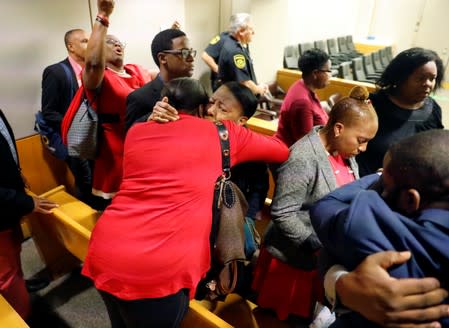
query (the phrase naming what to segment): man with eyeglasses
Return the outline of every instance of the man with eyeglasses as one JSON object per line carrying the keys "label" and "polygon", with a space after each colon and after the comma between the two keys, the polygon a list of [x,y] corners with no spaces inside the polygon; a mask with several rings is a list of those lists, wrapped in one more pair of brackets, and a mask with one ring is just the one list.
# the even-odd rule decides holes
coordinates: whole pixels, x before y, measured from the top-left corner
{"label": "man with eyeglasses", "polygon": [[129,94],[127,98],[127,103],[125,129],[127,131],[136,121],[141,122],[146,121],[153,109],[153,107],[160,98],[160,93],[165,83],[175,78],[182,77],[191,77],[193,73],[194,63],[194,58],[197,52],[191,48],[187,36],[181,30],[171,28],[159,32],[154,38],[151,45],[152,56],[154,61],[159,68],[160,72],[155,79]]}
{"label": "man with eyeglasses", "polygon": [[224,43],[219,56],[218,71],[218,79],[223,83],[231,81],[236,81],[241,83],[248,87],[256,96],[263,96],[268,90],[268,85],[258,84],[254,70],[252,60],[249,53],[248,45],[252,40],[254,33],[254,29],[252,24],[250,15],[246,13],[239,13],[231,16],[229,32],[230,36]]}

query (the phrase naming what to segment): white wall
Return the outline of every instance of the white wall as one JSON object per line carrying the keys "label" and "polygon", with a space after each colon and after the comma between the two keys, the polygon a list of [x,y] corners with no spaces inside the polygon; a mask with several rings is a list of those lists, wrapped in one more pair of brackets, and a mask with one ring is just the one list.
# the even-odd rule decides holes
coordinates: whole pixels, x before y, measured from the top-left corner
{"label": "white wall", "polygon": [[[200,54],[212,36],[227,27],[230,14],[245,10],[252,14],[256,31],[254,40],[250,47],[258,80],[262,82],[274,81],[276,72],[281,66],[284,45],[351,34],[358,40],[372,34],[379,42],[390,41],[396,44],[398,51],[414,45],[436,49],[446,61],[449,44],[444,32],[449,28],[445,15],[449,9],[449,0],[235,0],[167,0],[163,1],[149,0],[121,0],[116,2],[116,9],[111,18],[110,32],[115,34],[127,43],[125,62],[137,63],[149,68],[155,68],[150,52],[150,42],[159,29],[169,27],[174,20],[178,20],[189,37],[193,46]],[[0,15],[3,42],[0,54],[0,106],[5,112],[12,124],[17,137],[22,137],[33,133],[34,112],[40,109],[41,85],[42,72],[45,67],[66,57],[63,36],[67,30],[78,27],[90,30],[88,0],[22,0],[18,1],[2,1]],[[197,56],[194,76],[206,81],[208,70]],[[96,13],[96,0],[90,0],[94,16]],[[416,28],[418,20],[421,25]]]}
{"label": "white wall", "polygon": [[373,0],[342,0],[338,1],[332,0],[252,0],[251,13],[253,17],[256,33],[251,49],[251,53],[254,59],[256,72],[259,82],[268,82],[274,80],[277,69],[282,67],[283,50],[286,45],[338,37],[344,35],[364,36],[369,27]]}
{"label": "white wall", "polygon": [[20,1],[2,1],[0,13],[0,20],[2,28],[2,49],[0,53],[0,99],[0,105],[13,127],[16,137],[22,137],[33,133],[34,113],[40,109],[41,81],[43,69],[50,64],[61,60],[67,55],[63,39],[65,31],[74,28],[90,29],[87,1],[71,0],[58,1],[48,0],[22,0]]}

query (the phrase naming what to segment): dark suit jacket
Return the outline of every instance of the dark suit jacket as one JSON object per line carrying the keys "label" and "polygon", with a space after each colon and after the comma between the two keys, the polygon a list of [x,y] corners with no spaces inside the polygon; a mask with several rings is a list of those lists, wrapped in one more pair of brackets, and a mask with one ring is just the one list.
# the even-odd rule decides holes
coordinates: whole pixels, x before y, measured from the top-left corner
{"label": "dark suit jacket", "polygon": [[[63,117],[69,106],[74,95],[78,88],[78,84],[76,76],[67,57],[66,59],[58,63],[46,67],[43,73],[42,84],[42,91],[41,106],[44,118],[49,125],[57,131],[60,131],[60,128]],[[68,79],[64,69],[61,64],[62,63],[68,67],[71,74],[71,81]]]}
{"label": "dark suit jacket", "polygon": [[[0,218],[0,231],[6,230],[18,225],[21,217],[31,212],[34,207],[34,203],[32,197],[27,195],[24,190],[24,183],[22,179],[19,166],[15,162],[10,150],[8,143],[4,136],[0,133],[0,209],[1,213]],[[14,136],[12,130],[7,121],[2,111],[0,109],[0,115],[7,127],[12,140],[14,140]]]}
{"label": "dark suit jacket", "polygon": [[156,79],[146,84],[140,88],[134,91],[129,94],[126,101],[127,107],[126,112],[125,131],[127,131],[135,122],[140,121],[145,121],[148,116],[152,113],[154,105],[160,100],[160,94],[164,86],[163,82],[159,75],[158,75]]}

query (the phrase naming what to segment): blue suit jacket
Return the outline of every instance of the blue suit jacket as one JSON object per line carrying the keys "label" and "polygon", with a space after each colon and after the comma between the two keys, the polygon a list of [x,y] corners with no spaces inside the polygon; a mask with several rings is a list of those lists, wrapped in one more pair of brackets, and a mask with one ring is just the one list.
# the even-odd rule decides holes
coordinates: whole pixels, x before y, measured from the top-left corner
{"label": "blue suit jacket", "polygon": [[[380,251],[391,250],[403,251],[408,249],[412,254],[412,258],[404,264],[394,267],[389,271],[392,276],[399,278],[411,277],[418,278],[431,276],[439,279],[443,285],[447,286],[449,269],[449,211],[441,209],[425,209],[416,218],[409,218],[391,210],[376,191],[367,188],[378,179],[378,175],[374,174],[365,177],[355,182],[333,191],[315,204],[311,210],[311,222],[320,240],[331,256],[351,271],[367,256]],[[444,327],[449,327],[449,322],[442,321]],[[355,326],[348,323],[348,327]]]}

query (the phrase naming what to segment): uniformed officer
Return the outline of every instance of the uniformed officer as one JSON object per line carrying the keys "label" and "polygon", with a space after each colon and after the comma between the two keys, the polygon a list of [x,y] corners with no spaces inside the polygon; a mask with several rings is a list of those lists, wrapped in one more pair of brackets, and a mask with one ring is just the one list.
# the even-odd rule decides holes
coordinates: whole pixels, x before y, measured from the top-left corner
{"label": "uniformed officer", "polygon": [[247,45],[251,42],[254,31],[251,21],[250,15],[246,13],[240,13],[232,15],[230,23],[229,37],[224,43],[219,57],[218,74],[219,80],[223,83],[231,81],[236,81],[241,83],[248,87],[256,95],[262,95],[266,93],[268,89],[266,85],[258,85],[254,71],[252,62]]}
{"label": "uniformed officer", "polygon": [[211,40],[201,56],[204,62],[208,65],[211,70],[211,77],[210,75],[212,91],[214,91],[219,87],[218,78],[218,70],[219,56],[222,49],[223,45],[228,38],[229,40],[229,31],[225,31],[216,36]]}

